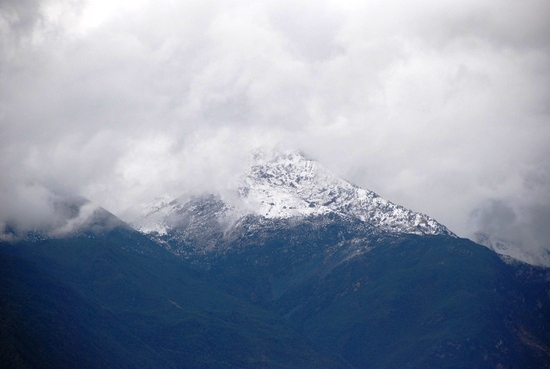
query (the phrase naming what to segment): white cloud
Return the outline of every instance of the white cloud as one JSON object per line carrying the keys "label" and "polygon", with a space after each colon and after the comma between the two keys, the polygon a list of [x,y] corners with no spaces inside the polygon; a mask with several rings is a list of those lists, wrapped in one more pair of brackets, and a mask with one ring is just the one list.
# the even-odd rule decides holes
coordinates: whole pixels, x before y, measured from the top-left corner
{"label": "white cloud", "polygon": [[477,230],[471,214],[498,200],[508,204],[519,216],[534,203],[547,209],[550,126],[549,9],[545,0],[464,2],[344,1],[307,2],[277,1],[254,2],[244,1],[78,2],[53,0],[40,2],[5,1],[0,6],[0,100],[0,162],[2,199],[9,197],[12,205],[2,207],[1,218],[28,213],[18,202],[29,204],[28,186],[83,194],[118,214],[126,214],[130,205],[167,192],[183,192],[230,180],[250,148],[264,144],[300,148],[354,182],[405,206],[430,214],[464,237]]}

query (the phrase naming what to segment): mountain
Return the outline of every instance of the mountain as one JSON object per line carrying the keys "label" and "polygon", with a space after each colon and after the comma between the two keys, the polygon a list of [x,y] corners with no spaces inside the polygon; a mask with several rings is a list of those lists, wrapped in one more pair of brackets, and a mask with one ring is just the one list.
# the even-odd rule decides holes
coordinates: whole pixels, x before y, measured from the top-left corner
{"label": "mountain", "polygon": [[381,198],[373,192],[361,189],[336,176],[321,165],[294,152],[268,154],[257,152],[252,159],[250,168],[236,185],[223,192],[180,198],[157,205],[135,226],[151,238],[188,262],[203,278],[227,293],[282,316],[324,352],[331,352],[343,358],[357,368],[481,368],[550,367],[550,290],[548,269],[528,265],[504,263],[494,252],[469,240],[459,238],[442,225],[428,216],[408,210]]}
{"label": "mountain", "polygon": [[373,232],[388,232],[397,234],[442,235],[457,237],[444,226],[428,216],[404,208],[382,198],[372,191],[362,189],[338,177],[328,169],[296,152],[270,152],[256,151],[252,158],[249,169],[241,178],[239,182],[217,194],[205,194],[190,198],[182,197],[169,202],[164,198],[158,202],[150,204],[143,218],[133,222],[135,228],[146,234],[150,234],[160,241],[173,240],[167,244],[173,245],[177,243],[193,243],[197,247],[201,245],[201,253],[219,249],[223,234],[231,233],[232,229],[238,228],[250,218],[255,218],[262,222],[286,219],[301,219],[331,216],[335,216],[356,221]]}
{"label": "mountain", "polygon": [[256,152],[246,173],[235,184],[222,191],[152,203],[144,218],[135,223],[139,232],[105,210],[93,208],[85,201],[61,201],[53,230],[43,229],[25,234],[11,226],[0,245],[0,357],[4,368],[350,368],[550,368],[550,269],[522,263],[504,262],[493,250],[459,237],[431,217],[405,209],[340,179],[318,163],[294,152],[268,154]]}
{"label": "mountain", "polygon": [[[0,245],[2,267],[0,297],[2,353],[3,367],[30,368],[122,368],[300,368],[307,366],[334,368],[351,368],[343,360],[320,352],[302,335],[276,314],[229,295],[194,276],[186,266],[137,234],[121,234],[118,230],[109,235],[93,238],[78,238],[52,239],[33,244]],[[142,252],[144,248],[151,250],[147,255]],[[142,251],[135,250],[137,244]]]}
{"label": "mountain", "polygon": [[352,367],[335,354],[320,352],[307,338],[274,312],[257,306],[229,294],[198,276],[188,265],[111,214],[100,209],[91,215],[86,227],[60,236],[53,236],[43,229],[41,236],[0,243],[0,352],[3,368],[281,368],[323,367],[338,369]]}
{"label": "mountain", "polygon": [[129,225],[124,222],[105,209],[91,202],[82,196],[51,194],[49,201],[49,209],[43,211],[48,211],[48,219],[41,224],[37,224],[31,229],[28,227],[21,227],[12,221],[5,224],[0,223],[0,241],[13,242],[23,241],[30,242],[40,242],[48,239],[68,237],[93,237],[96,235],[105,233],[115,228],[123,228],[132,229]]}

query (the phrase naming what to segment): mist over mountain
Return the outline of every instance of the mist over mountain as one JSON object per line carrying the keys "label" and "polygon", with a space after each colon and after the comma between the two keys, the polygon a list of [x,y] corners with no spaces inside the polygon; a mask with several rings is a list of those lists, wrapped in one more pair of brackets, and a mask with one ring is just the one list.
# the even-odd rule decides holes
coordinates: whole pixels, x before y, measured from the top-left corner
{"label": "mist over mountain", "polygon": [[459,237],[427,215],[411,211],[345,181],[320,164],[294,151],[278,152],[255,151],[244,174],[223,192],[198,194],[160,202],[146,210],[146,215],[131,227],[103,209],[85,212],[86,200],[74,197],[57,203],[58,212],[66,221],[30,234],[13,234],[0,243],[2,289],[0,293],[2,356],[11,367],[70,368],[77,362],[83,367],[266,368],[456,368],[550,367],[550,269],[515,261],[512,246],[489,248]]}
{"label": "mist over mountain", "polygon": [[[425,215],[412,212],[381,198],[374,192],[361,189],[340,178],[315,161],[307,159],[300,153],[293,151],[265,151],[257,149],[252,154],[249,167],[236,182],[223,189],[217,194],[220,204],[216,211],[220,218],[219,222],[238,219],[249,214],[267,218],[300,218],[329,214],[336,214],[351,217],[384,230],[416,234],[453,234],[442,225]],[[157,204],[150,204],[151,209],[144,208],[145,216],[135,222],[136,227],[145,232],[155,232],[165,234],[171,222],[177,222],[178,216],[186,210],[185,197],[168,202],[163,199]],[[201,196],[213,196],[207,193]],[[199,196],[195,202],[201,201]]]}
{"label": "mist over mountain", "polygon": [[295,2],[282,0],[249,1],[1,0],[0,7],[0,363],[17,368],[384,368],[549,368],[550,162],[550,6],[547,0],[447,1],[432,2],[328,0]]}
{"label": "mist over mountain", "polygon": [[[340,178],[324,166],[296,151],[262,150],[257,148],[248,158],[249,168],[229,182],[210,193],[199,191],[178,197],[165,196],[142,205],[137,217],[131,222],[139,231],[161,237],[189,237],[196,225],[201,232],[212,232],[204,226],[223,228],[223,232],[229,232],[247,217],[253,216],[269,219],[288,219],[310,217],[331,214],[352,218],[382,231],[424,235],[429,234],[455,235],[443,225],[426,215],[413,212],[382,198],[372,191],[362,189]],[[522,240],[520,235],[525,233],[516,234],[513,242],[507,242],[500,238],[512,233],[497,234],[498,228],[487,228],[492,233],[488,234],[479,232],[472,238],[477,242],[504,256],[534,265],[550,266],[550,254],[535,244],[528,248],[526,244],[532,243],[532,237],[527,236]],[[505,215],[501,212],[494,214],[496,223]],[[484,219],[488,222],[488,214]]]}

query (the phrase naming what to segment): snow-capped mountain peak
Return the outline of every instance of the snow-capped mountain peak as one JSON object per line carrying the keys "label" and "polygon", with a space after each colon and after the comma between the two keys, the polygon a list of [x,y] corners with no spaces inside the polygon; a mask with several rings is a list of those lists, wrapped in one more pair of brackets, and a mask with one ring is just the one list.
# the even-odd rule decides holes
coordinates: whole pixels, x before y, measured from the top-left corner
{"label": "snow-capped mountain peak", "polygon": [[386,231],[417,234],[452,234],[448,229],[428,216],[408,210],[382,198],[372,191],[362,189],[344,180],[317,162],[306,158],[298,152],[289,151],[272,153],[256,152],[251,166],[239,191],[244,202],[250,204],[257,214],[269,218],[286,218],[296,216],[320,215],[330,213],[356,218]]}
{"label": "snow-capped mountain peak", "polygon": [[[343,217],[350,217],[382,230],[397,233],[428,235],[454,235],[445,227],[426,215],[408,210],[382,198],[372,191],[362,189],[338,177],[328,169],[317,162],[306,158],[300,153],[292,151],[280,152],[267,152],[258,150],[253,153],[248,171],[243,174],[238,184],[222,194],[217,195],[223,207],[216,207],[217,216],[221,218],[237,220],[247,215],[253,215],[268,219],[317,216],[333,213]],[[153,204],[143,219],[134,223],[138,229],[146,233],[156,232],[162,235],[177,224],[182,224],[177,220],[183,216],[190,217],[193,206],[185,205],[189,198],[181,198],[171,202],[162,199],[162,204]]]}

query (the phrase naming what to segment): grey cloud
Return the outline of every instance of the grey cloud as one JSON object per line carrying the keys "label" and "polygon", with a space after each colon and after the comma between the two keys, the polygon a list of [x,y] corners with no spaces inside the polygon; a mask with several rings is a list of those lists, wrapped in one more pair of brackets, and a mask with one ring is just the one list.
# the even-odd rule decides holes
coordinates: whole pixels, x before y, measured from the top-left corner
{"label": "grey cloud", "polygon": [[479,233],[495,237],[499,240],[509,243],[519,248],[528,259],[538,261],[544,265],[548,264],[550,253],[550,232],[547,227],[550,221],[550,204],[533,204],[529,206],[523,206],[518,209],[514,209],[512,204],[508,204],[503,201],[492,201],[482,208],[478,209],[473,213]]}
{"label": "grey cloud", "polygon": [[472,224],[476,227],[478,232],[483,233],[520,247],[523,252],[534,260],[538,260],[545,265],[550,261],[550,230],[548,226],[550,219],[550,173],[548,166],[536,166],[528,171],[521,180],[523,190],[519,190],[505,198],[489,200],[472,212]]}
{"label": "grey cloud", "polygon": [[345,52],[338,40],[338,34],[342,25],[342,16],[329,8],[327,4],[321,3],[316,4],[305,2],[290,2],[288,8],[282,9],[276,9],[273,13],[270,20],[276,30],[283,33],[286,41],[289,45],[289,51],[295,54],[299,58],[303,58],[309,62],[318,62],[333,58]]}
{"label": "grey cloud", "polygon": [[476,210],[473,215],[479,218],[478,222],[481,228],[492,234],[501,232],[507,228],[507,233],[513,234],[514,233],[511,229],[517,221],[517,216],[515,212],[512,208],[501,201],[491,201],[486,208]]}
{"label": "grey cloud", "polygon": [[35,25],[41,18],[40,6],[41,0],[3,0],[0,4],[0,8],[1,20],[7,24],[17,35],[27,33],[34,28]]}
{"label": "grey cloud", "polygon": [[513,48],[526,52],[533,49],[544,49],[547,53],[550,42],[548,35],[550,31],[550,6],[546,0],[529,0],[522,2],[505,1],[463,2],[459,4],[455,3],[442,2],[429,8],[420,14],[421,21],[418,26],[425,40],[430,40],[440,47],[452,47],[454,43],[460,42],[468,44],[473,47]]}

